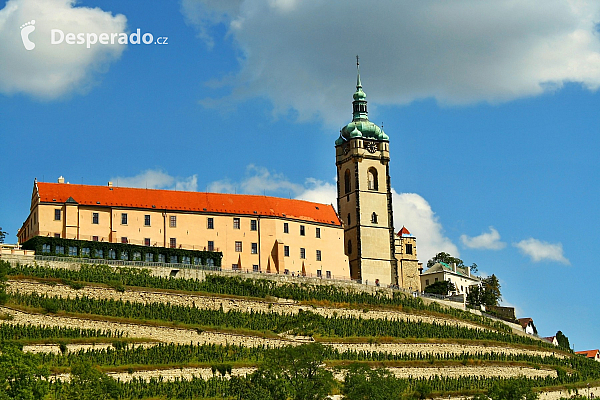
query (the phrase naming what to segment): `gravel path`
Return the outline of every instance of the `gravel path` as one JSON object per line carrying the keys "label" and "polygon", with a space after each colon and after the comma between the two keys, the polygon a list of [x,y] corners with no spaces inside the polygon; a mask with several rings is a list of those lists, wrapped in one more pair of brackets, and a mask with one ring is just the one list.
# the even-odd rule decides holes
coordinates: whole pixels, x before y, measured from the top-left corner
{"label": "gravel path", "polygon": [[66,297],[85,296],[96,299],[111,299],[142,303],[168,303],[175,305],[217,310],[221,308],[226,312],[232,310],[247,312],[275,312],[281,314],[297,314],[300,310],[309,311],[327,317],[331,317],[335,314],[339,317],[359,317],[365,319],[382,319],[444,324],[455,326],[479,329],[484,329],[476,324],[448,318],[436,318],[393,311],[370,310],[366,312],[362,310],[303,306],[291,301],[275,303],[251,300],[181,294],[177,294],[147,291],[132,291],[118,292],[113,289],[90,286],[86,286],[78,290],[73,289],[69,286],[59,284],[49,285],[32,281],[8,281],[8,291],[18,291],[22,293],[35,293]]}

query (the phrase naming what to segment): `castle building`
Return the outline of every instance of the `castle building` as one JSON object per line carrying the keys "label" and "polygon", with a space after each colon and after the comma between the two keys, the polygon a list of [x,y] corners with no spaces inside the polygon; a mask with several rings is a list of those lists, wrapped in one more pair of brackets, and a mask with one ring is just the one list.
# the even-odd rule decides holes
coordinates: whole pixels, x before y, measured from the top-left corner
{"label": "castle building", "polygon": [[[356,89],[353,98],[353,119],[340,132],[339,138],[335,141],[337,176],[337,214],[333,206],[304,201],[262,196],[125,188],[106,186],[72,185],[59,178],[58,183],[34,182],[29,216],[17,234],[21,245],[38,236],[85,241],[97,241],[157,247],[222,252],[221,268],[226,269],[356,280],[365,284],[384,286],[390,285],[418,291],[421,287],[415,239],[405,227],[396,235],[394,230],[390,173],[389,138],[381,128],[368,120],[367,102],[358,71]],[[136,249],[135,254],[144,259],[143,251]],[[155,258],[165,259],[164,255],[154,252]],[[152,255],[147,250],[145,255],[149,262]]]}
{"label": "castle building", "polygon": [[368,119],[366,95],[363,91],[359,71],[357,77],[356,91],[353,96],[353,120],[341,129],[339,138],[335,141],[337,174],[338,210],[340,217],[344,222],[344,231],[345,251],[350,263],[350,272],[352,279],[384,285],[399,285],[397,263],[395,256],[395,237],[393,223],[392,198],[389,169],[389,138],[381,128]]}
{"label": "castle building", "polygon": [[130,244],[147,246],[223,252],[222,269],[301,275],[328,278],[349,279],[348,261],[343,249],[343,226],[332,206],[299,200],[260,196],[112,187],[111,183],[107,186],[73,185],[60,178],[58,183],[34,182],[29,216],[17,234],[21,245],[36,236]]}

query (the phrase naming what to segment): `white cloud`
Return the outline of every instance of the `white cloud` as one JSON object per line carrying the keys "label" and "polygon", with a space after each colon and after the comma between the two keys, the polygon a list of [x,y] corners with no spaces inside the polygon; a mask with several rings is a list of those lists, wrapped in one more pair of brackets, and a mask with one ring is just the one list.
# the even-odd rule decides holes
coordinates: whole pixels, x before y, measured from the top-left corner
{"label": "white cloud", "polygon": [[[456,0],[449,2],[435,0],[384,2],[371,2],[366,8],[363,0],[345,0],[342,8],[338,2],[324,0],[306,1],[284,0],[239,0],[228,2],[212,0],[183,0],[182,10],[188,21],[196,26],[202,37],[210,43],[215,27],[225,25],[229,36],[241,51],[240,68],[235,79],[226,78],[223,84],[232,86],[232,94],[225,101],[237,101],[256,96],[266,96],[272,100],[275,114],[296,110],[301,121],[319,115],[330,124],[340,125],[349,113],[354,76],[353,55],[360,54],[365,91],[373,95],[369,100],[378,104],[405,104],[417,99],[433,97],[443,104],[462,104],[482,101],[499,102],[535,95],[561,87],[564,82],[578,82],[592,91],[600,86],[600,38],[595,29],[600,16],[600,2],[555,0],[489,1]],[[306,96],[307,87],[311,89],[311,96]]]}
{"label": "white cloud", "polygon": [[[50,44],[51,29],[59,29],[65,33],[123,33],[127,22],[126,17],[120,14],[115,16],[98,8],[75,7],[75,0],[9,0],[0,12],[0,88],[0,92],[5,94],[24,93],[40,99],[54,99],[75,92],[84,92],[94,85],[96,73],[106,71],[110,63],[119,59],[126,45],[96,45],[89,48],[85,45]],[[33,50],[27,51],[23,44],[20,27],[33,19],[35,30],[29,34],[29,39],[36,44]]]}
{"label": "white cloud", "polygon": [[404,225],[417,239],[417,253],[420,261],[424,264],[436,254],[443,251],[448,253],[456,257],[460,256],[459,250],[452,242],[449,238],[445,236],[443,227],[438,218],[431,208],[430,204],[420,195],[413,193],[397,193],[392,188],[393,200],[394,224],[397,231]]}
{"label": "white cloud", "polygon": [[501,241],[500,240],[500,235],[498,231],[494,228],[490,226],[489,228],[490,232],[486,233],[485,232],[478,236],[470,237],[464,234],[460,236],[460,240],[465,247],[473,249],[479,249],[498,250],[503,249],[507,244]]}
{"label": "white cloud", "polygon": [[565,264],[570,265],[570,261],[563,256],[563,248],[561,243],[550,243],[531,238],[530,238],[513,244],[516,247],[525,255],[530,257],[533,262],[548,261],[553,261]]}
{"label": "white cloud", "polygon": [[308,178],[305,183],[305,190],[296,197],[298,199],[314,202],[325,204],[332,204],[337,211],[337,186],[334,180],[333,183],[320,181],[313,178]]}
{"label": "white cloud", "polygon": [[150,170],[150,169],[132,177],[114,177],[110,179],[115,186],[122,187],[144,188],[153,189],[163,189],[189,191],[197,191],[198,186],[197,181],[197,175],[195,174],[191,176],[182,178],[174,177],[159,169],[157,170]]}
{"label": "white cloud", "polygon": [[282,174],[271,172],[266,168],[251,164],[246,167],[246,174],[243,180],[239,182],[232,182],[228,179],[213,182],[209,184],[207,189],[209,192],[232,193],[257,194],[265,194],[269,193],[278,195],[284,197],[294,197],[304,190],[302,185],[292,183]]}

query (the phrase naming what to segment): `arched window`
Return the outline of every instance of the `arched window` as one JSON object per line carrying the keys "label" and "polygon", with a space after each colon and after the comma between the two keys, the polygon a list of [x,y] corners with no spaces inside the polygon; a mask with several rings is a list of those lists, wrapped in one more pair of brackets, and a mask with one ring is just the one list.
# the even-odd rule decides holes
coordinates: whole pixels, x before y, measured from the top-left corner
{"label": "arched window", "polygon": [[348,240],[347,248],[348,252],[348,254],[352,254],[352,241],[350,240]]}
{"label": "arched window", "polygon": [[351,225],[351,214],[349,213],[348,212],[347,217],[348,225]]}
{"label": "arched window", "polygon": [[369,168],[368,172],[367,173],[368,186],[368,190],[378,190],[378,177],[377,170],[374,168]]}
{"label": "arched window", "polygon": [[345,192],[346,194],[350,192],[351,190],[351,175],[349,170],[348,168],[345,172],[344,177],[344,184]]}
{"label": "arched window", "polygon": [[377,218],[379,217],[377,215],[374,211],[371,216],[371,222],[375,224],[379,223],[378,222]]}

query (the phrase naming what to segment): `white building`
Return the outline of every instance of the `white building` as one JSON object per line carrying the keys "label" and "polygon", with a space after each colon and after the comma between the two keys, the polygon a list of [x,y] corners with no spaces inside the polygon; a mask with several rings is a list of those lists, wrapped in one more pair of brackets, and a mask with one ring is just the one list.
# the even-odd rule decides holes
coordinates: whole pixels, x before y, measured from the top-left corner
{"label": "white building", "polygon": [[441,262],[435,264],[426,271],[422,272],[420,276],[422,290],[424,290],[426,287],[439,281],[449,281],[454,284],[456,290],[451,294],[469,294],[469,286],[481,285],[481,281],[479,277],[472,275],[468,266],[464,267],[465,268],[457,267],[454,263],[451,265]]}

